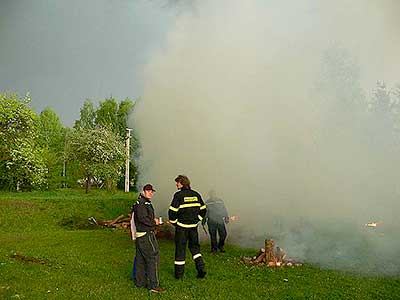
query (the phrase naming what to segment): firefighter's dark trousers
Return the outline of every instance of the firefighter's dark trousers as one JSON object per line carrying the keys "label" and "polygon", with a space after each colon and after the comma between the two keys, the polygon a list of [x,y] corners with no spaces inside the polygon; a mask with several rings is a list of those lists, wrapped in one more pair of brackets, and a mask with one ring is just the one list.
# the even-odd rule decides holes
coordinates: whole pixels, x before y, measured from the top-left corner
{"label": "firefighter's dark trousers", "polygon": [[[224,223],[214,223],[208,222],[208,228],[210,236],[211,242],[211,251],[215,251],[218,249],[223,249],[224,247],[225,240],[227,236],[227,233],[226,228]],[[219,236],[219,242],[217,239],[217,233]]]}
{"label": "firefighter's dark trousers", "polygon": [[147,232],[145,235],[136,239],[136,267],[135,282],[136,286],[141,287],[145,287],[151,289],[159,286],[159,277],[158,273],[159,269],[159,247],[154,232]]}
{"label": "firefighter's dark trousers", "polygon": [[201,274],[205,274],[205,265],[200,252],[200,247],[198,235],[197,227],[191,228],[183,228],[176,225],[175,236],[175,277],[179,279],[183,277],[185,266],[186,248],[188,243],[189,249],[195,262],[196,268],[199,276],[201,277]]}

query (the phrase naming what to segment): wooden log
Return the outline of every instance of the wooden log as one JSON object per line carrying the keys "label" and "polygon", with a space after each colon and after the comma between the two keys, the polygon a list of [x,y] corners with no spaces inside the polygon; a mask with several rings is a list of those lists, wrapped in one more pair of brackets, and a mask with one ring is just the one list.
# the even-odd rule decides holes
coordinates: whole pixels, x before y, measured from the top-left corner
{"label": "wooden log", "polygon": [[271,239],[266,239],[265,242],[265,252],[266,256],[265,259],[267,264],[271,262],[275,263],[276,261],[275,254],[274,256],[274,251],[275,241]]}
{"label": "wooden log", "polygon": [[115,224],[124,218],[125,218],[125,217],[124,213],[123,215],[121,215],[115,219],[110,223],[110,225],[114,225]]}
{"label": "wooden log", "polygon": [[260,263],[264,261],[266,256],[266,254],[267,253],[263,252],[255,259],[254,258],[254,263]]}
{"label": "wooden log", "polygon": [[276,257],[277,261],[281,262],[285,262],[284,261],[286,257],[286,254],[282,248],[278,247],[276,247]]}

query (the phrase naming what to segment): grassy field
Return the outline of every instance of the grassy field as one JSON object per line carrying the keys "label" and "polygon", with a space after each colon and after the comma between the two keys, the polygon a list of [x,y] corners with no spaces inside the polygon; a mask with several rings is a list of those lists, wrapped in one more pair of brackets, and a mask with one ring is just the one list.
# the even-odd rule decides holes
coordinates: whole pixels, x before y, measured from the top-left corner
{"label": "grassy field", "polygon": [[193,262],[189,259],[184,280],[176,281],[173,276],[173,267],[174,245],[169,241],[160,241],[161,257],[161,285],[167,289],[166,293],[155,295],[143,289],[135,288],[130,277],[135,244],[131,241],[127,230],[96,228],[88,226],[87,217],[94,216],[98,219],[111,219],[128,211],[135,196],[122,193],[109,194],[104,192],[93,191],[87,195],[82,191],[66,190],[57,192],[13,193],[0,193],[0,299],[197,299],[400,299],[400,277],[371,277],[320,269],[306,265],[295,268],[284,268],[277,270],[265,268],[244,266],[240,261],[241,255],[253,255],[255,251],[251,249],[242,249],[228,245],[226,254],[214,256],[208,254],[209,245],[203,245],[203,254],[207,267],[208,274],[204,280],[197,280]]}

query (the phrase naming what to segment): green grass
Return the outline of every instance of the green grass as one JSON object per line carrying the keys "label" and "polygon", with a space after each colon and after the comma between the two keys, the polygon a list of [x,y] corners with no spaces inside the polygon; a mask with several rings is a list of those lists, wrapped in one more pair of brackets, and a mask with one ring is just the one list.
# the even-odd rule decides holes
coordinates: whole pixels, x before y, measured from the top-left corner
{"label": "green grass", "polygon": [[189,258],[184,279],[177,282],[173,276],[174,245],[171,241],[160,240],[161,258],[160,284],[168,290],[165,294],[155,295],[143,289],[136,288],[131,281],[130,276],[135,249],[128,232],[123,230],[96,228],[88,227],[87,218],[92,215],[99,219],[110,219],[128,211],[135,198],[132,194],[117,193],[111,194],[94,190],[89,194],[77,190],[25,193],[0,193],[0,299],[197,299],[400,299],[400,277],[367,277],[359,275],[319,269],[308,265],[292,268],[273,269],[247,266],[239,262],[242,255],[253,255],[256,250],[239,248],[231,245],[227,245],[227,253],[223,255],[211,256],[207,252],[209,245],[203,245],[203,254],[207,267],[208,274],[204,280],[197,280],[193,262]]}

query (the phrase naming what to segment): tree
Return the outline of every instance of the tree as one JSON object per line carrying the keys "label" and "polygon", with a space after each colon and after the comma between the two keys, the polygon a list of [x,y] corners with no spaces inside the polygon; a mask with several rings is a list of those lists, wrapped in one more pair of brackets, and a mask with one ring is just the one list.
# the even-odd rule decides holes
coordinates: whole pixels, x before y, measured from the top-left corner
{"label": "tree", "polygon": [[[81,118],[75,122],[75,129],[82,128],[106,128],[111,131],[122,139],[125,139],[126,135],[126,129],[128,126],[128,118],[134,107],[134,102],[128,98],[119,102],[115,98],[111,97],[99,102],[99,106],[96,110],[90,100],[86,100],[81,111]],[[135,133],[133,130],[130,141],[131,157],[131,161],[137,154],[139,144]],[[137,168],[134,163],[130,163],[130,181],[135,181],[137,174]],[[124,188],[124,172],[122,172],[118,182],[118,188]],[[125,168],[124,164],[123,168]]]}
{"label": "tree", "polygon": [[111,97],[105,100],[106,101],[101,101],[99,107],[96,112],[95,122],[96,126],[106,127],[121,137],[125,137],[128,120],[128,117],[134,107],[134,103],[128,98],[118,103],[115,99]]}
{"label": "tree", "polygon": [[112,98],[109,98],[104,101],[100,101],[100,103],[99,107],[96,112],[96,116],[95,121],[96,125],[107,128],[115,133],[119,134],[118,129],[118,115],[117,117],[118,109],[118,104],[115,99],[111,97]]}
{"label": "tree", "polygon": [[86,181],[86,193],[90,190],[92,179],[100,179],[104,181],[108,190],[112,189],[115,185],[117,179],[121,174],[122,165],[125,159],[124,144],[122,139],[108,129],[99,127],[101,128],[89,129],[84,129],[82,128],[74,131],[69,138],[67,147],[70,158],[78,162],[84,174]]}
{"label": "tree", "polygon": [[377,82],[371,101],[369,103],[369,110],[368,129],[370,140],[370,147],[376,147],[384,149],[390,149],[393,151],[397,151],[398,145],[398,114],[400,110],[400,103],[398,97],[398,90],[396,89],[392,92],[389,90],[384,82]]}
{"label": "tree", "polygon": [[38,141],[43,151],[43,157],[49,171],[47,176],[49,185],[51,187],[60,187],[65,179],[65,157],[64,153],[65,151],[65,134],[66,132],[57,114],[52,110],[47,108],[39,114],[38,125]]}
{"label": "tree", "polygon": [[[24,99],[20,99],[18,95],[10,92],[7,92],[3,94],[0,93],[0,142],[2,147],[7,147],[21,139],[31,138],[36,135],[35,123],[37,116],[31,108],[27,105],[30,103],[30,98],[28,94]],[[1,152],[4,154],[7,152]]]}
{"label": "tree", "polygon": [[41,150],[37,142],[37,123],[38,117],[34,111],[29,107],[30,99],[28,94],[24,99],[20,99],[18,95],[10,92],[0,94],[0,180],[1,186],[11,188],[22,189],[42,188],[46,186],[46,179],[47,169],[42,158]]}
{"label": "tree", "polygon": [[96,126],[95,125],[96,112],[92,101],[87,99],[84,103],[82,108],[80,111],[80,119],[75,121],[74,129],[78,129],[79,128],[92,129]]}
{"label": "tree", "polygon": [[39,189],[47,187],[47,182],[46,177],[48,170],[43,159],[41,151],[33,147],[29,140],[25,139],[21,139],[18,143],[18,147],[12,147],[9,152],[9,159],[4,163],[8,174],[8,180],[12,185],[16,186],[16,190],[25,189],[29,190],[32,189]]}
{"label": "tree", "polygon": [[126,129],[128,126],[128,118],[134,107],[134,102],[127,98],[126,100],[120,102],[119,105],[117,115],[117,123],[118,127],[117,128],[120,136],[124,137],[126,134]]}

